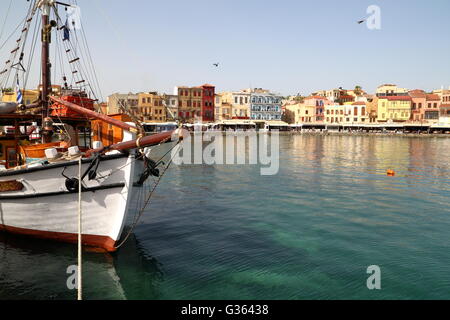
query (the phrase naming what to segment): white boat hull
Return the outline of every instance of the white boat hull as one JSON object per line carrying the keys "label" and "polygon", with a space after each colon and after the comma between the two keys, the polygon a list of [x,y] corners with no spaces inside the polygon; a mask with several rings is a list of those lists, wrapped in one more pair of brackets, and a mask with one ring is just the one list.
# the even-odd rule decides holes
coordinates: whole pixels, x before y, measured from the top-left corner
{"label": "white boat hull", "polygon": [[17,104],[12,102],[0,102],[0,114],[9,114],[15,112],[17,108]]}
{"label": "white boat hull", "polygon": [[[4,231],[14,233],[67,242],[77,242],[78,232],[78,195],[76,191],[70,192],[66,186],[67,177],[72,178],[78,178],[78,160],[57,164],[53,164],[16,172],[0,173],[0,182],[11,181],[21,182],[23,189],[19,191],[0,192],[0,231]],[[136,160],[133,154],[129,156],[118,154],[105,157],[100,163],[97,172],[97,178],[89,181],[87,177],[83,180],[84,190],[82,194],[82,237],[84,245],[99,247],[111,252],[116,250],[116,244],[120,239],[127,217],[132,197],[131,192],[134,183],[142,172],[144,164],[142,160]],[[155,159],[169,149],[172,143],[167,143],[154,148]],[[83,174],[88,168],[90,161],[82,164]]]}

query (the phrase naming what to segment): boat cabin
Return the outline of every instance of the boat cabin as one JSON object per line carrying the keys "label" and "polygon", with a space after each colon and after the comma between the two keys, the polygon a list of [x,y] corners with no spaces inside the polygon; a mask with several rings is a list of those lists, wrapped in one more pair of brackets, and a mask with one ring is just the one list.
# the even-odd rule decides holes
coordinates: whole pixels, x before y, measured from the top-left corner
{"label": "boat cabin", "polygon": [[59,122],[53,124],[53,133],[51,142],[45,144],[41,143],[41,134],[40,130],[42,123],[42,119],[41,115],[12,113],[0,115],[0,170],[9,169],[42,160],[45,156],[45,150],[49,148],[55,148],[61,152],[67,151],[70,146],[74,145],[79,146],[81,151],[87,151],[90,147],[92,139],[91,136],[91,123],[89,119],[77,117],[58,117]]}

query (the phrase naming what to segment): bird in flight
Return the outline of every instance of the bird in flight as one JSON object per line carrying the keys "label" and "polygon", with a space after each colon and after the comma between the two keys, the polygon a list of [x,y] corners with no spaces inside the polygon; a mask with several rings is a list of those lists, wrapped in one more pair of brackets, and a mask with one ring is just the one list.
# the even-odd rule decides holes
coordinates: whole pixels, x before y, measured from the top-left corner
{"label": "bird in flight", "polygon": [[219,67],[219,63],[215,63],[213,64],[215,67]]}
{"label": "bird in flight", "polygon": [[364,20],[361,20],[356,23],[361,24],[366,21],[365,20],[365,18]]}

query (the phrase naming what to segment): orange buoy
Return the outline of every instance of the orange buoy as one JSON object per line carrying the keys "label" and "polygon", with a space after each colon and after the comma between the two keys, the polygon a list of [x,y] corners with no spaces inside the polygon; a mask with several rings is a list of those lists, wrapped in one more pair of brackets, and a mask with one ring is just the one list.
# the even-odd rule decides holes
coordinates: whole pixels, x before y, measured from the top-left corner
{"label": "orange buoy", "polygon": [[395,176],[395,171],[390,169],[388,170],[387,171],[387,175],[390,176]]}

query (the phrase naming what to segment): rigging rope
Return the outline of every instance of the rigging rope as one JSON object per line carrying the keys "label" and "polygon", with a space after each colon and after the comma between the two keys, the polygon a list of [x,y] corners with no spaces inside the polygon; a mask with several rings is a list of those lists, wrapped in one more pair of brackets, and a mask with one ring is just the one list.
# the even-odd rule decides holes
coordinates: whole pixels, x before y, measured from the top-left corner
{"label": "rigging rope", "polygon": [[[170,160],[156,181],[154,181],[154,185],[153,188],[151,188],[143,206],[136,215],[135,214],[134,220],[127,234],[120,244],[115,247],[117,249],[124,245],[127,240],[134,230],[143,214],[145,210],[148,206],[152,197],[154,192],[161,181],[161,180],[168,170],[173,162],[173,158],[172,156]],[[181,144],[181,140],[179,140],[176,145],[167,152],[157,163],[161,161],[165,156],[177,147],[180,148]]]}
{"label": "rigging rope", "polygon": [[10,1],[7,11],[3,25],[1,30],[0,31],[0,41],[2,37],[3,35],[3,33],[5,29],[6,23],[8,19],[9,15],[13,0],[10,0]]}
{"label": "rigging rope", "polygon": [[[6,63],[6,69],[3,71],[6,73],[3,77],[3,81],[0,81],[0,86],[2,89],[5,88],[11,75],[12,68],[18,70],[15,74],[16,77],[19,70],[18,68],[14,68],[17,55],[19,53],[19,49],[21,49],[21,58],[24,51],[28,34],[32,20],[36,12],[37,8],[34,4],[35,4],[35,0],[30,2],[30,5],[26,16],[19,24],[0,48],[1,49],[9,40],[15,33],[23,22],[23,27],[22,32],[20,37],[17,41],[17,47],[12,51],[9,59]],[[20,58],[18,62],[22,62]],[[8,69],[8,64],[11,66]],[[15,77],[12,78],[15,79]]]}

